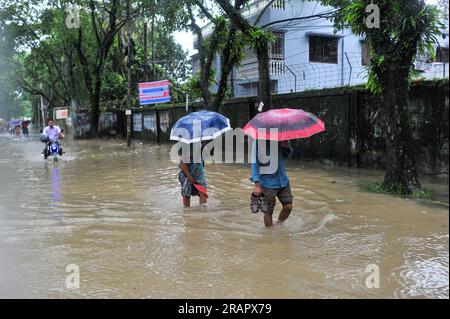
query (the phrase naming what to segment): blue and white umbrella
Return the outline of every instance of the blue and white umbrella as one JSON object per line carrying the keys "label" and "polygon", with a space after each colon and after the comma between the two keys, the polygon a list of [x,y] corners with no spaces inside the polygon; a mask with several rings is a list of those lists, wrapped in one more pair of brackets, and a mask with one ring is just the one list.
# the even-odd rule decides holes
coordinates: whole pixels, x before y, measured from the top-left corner
{"label": "blue and white umbrella", "polygon": [[228,118],[216,112],[203,110],[201,111],[191,113],[179,119],[172,128],[171,133],[170,140],[179,141],[188,144],[203,141],[212,140],[224,133],[232,129]]}

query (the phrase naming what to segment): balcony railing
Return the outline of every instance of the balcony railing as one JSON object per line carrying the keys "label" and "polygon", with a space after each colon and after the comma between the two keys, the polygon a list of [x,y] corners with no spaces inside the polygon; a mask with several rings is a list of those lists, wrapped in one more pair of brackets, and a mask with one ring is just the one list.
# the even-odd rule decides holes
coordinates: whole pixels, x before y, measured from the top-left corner
{"label": "balcony railing", "polygon": [[282,60],[270,60],[269,65],[269,70],[270,74],[277,75],[279,75],[284,74],[285,70],[285,64],[284,59]]}
{"label": "balcony railing", "polygon": [[[248,5],[247,5],[242,9],[242,13],[245,17],[249,17],[256,14],[260,12],[269,4],[271,0],[253,0],[255,1],[250,1]],[[202,27],[202,32],[204,39],[213,32],[214,28],[214,23],[210,22]],[[286,0],[277,0],[271,4],[271,8],[277,10],[285,10],[286,6]],[[197,37],[194,33],[194,49],[198,49],[197,44]]]}
{"label": "balcony railing", "polygon": [[275,1],[272,5],[272,8],[275,9],[281,10],[285,10],[285,0],[279,0]]}
{"label": "balcony railing", "polygon": [[[237,75],[237,79],[246,81],[247,80],[258,78],[259,74],[258,66],[258,62],[256,58],[252,59],[248,59],[243,62],[238,70]],[[285,64],[284,60],[279,57],[270,56],[269,65],[269,73],[272,75],[281,75],[285,73]]]}
{"label": "balcony railing", "polygon": [[[253,0],[255,1],[250,1],[248,5],[243,8],[243,15],[247,17],[258,13],[262,11],[271,1],[269,0]],[[272,3],[271,7],[272,9],[281,10],[285,10],[286,2],[286,0],[276,0],[276,1]]]}

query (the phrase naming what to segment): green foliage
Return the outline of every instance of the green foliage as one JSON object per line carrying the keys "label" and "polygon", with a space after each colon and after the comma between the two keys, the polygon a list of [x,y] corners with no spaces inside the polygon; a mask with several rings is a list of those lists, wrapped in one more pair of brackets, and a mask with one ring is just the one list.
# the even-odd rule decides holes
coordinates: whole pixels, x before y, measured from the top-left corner
{"label": "green foliage", "polygon": [[109,70],[108,76],[105,80],[103,87],[103,91],[102,98],[105,102],[122,99],[127,93],[127,83],[125,78],[119,73],[114,72]]}
{"label": "green foliage", "polygon": [[386,188],[382,182],[370,182],[368,183],[364,183],[360,185],[361,189],[365,191],[373,193],[389,195],[398,196],[404,196],[413,198],[422,199],[432,200],[434,196],[432,191],[427,189],[423,189],[422,191],[413,191],[413,193],[409,195],[406,195],[408,192],[400,187],[399,186],[388,188]]}
{"label": "green foliage", "polygon": [[265,31],[258,27],[253,27],[249,32],[249,40],[248,38],[251,47],[255,50],[259,48],[260,47],[269,47],[271,43],[275,42],[275,38],[272,32],[268,31]]}
{"label": "green foliage", "polygon": [[189,80],[187,84],[187,89],[193,101],[194,100],[200,98],[202,95],[200,81],[201,81],[200,78],[199,74],[194,74]]}
{"label": "green foliage", "polygon": [[[36,0],[0,0],[0,115],[5,108],[10,108],[9,113],[28,113],[31,105],[36,111],[36,103],[40,100],[33,97],[44,96],[44,101],[50,108],[69,105],[74,98],[81,108],[90,109],[92,91],[88,90],[86,76],[94,78],[94,70],[101,67],[101,91],[100,100],[101,109],[114,108],[125,108],[127,89],[127,50],[126,27],[126,1],[117,1],[118,7],[116,19],[121,28],[114,36],[113,43],[103,63],[98,65],[99,57],[103,53],[97,42],[90,9],[90,1],[64,0],[56,2],[44,2]],[[176,30],[182,29],[184,17],[184,2],[180,0],[167,0],[153,1],[131,0],[132,15],[132,32],[134,56],[130,64],[132,76],[132,100],[137,101],[137,82],[165,79],[171,80],[174,101],[184,98],[182,92],[189,75],[190,67],[186,52],[175,41],[171,34]],[[107,27],[112,1],[94,1],[95,10],[94,17],[100,35],[103,36]],[[65,7],[74,2],[80,7],[81,29],[67,29],[65,22],[67,17]],[[148,42],[148,77],[144,79],[143,50],[143,28],[144,20],[148,22],[149,27]],[[81,49],[86,60],[87,68],[83,68],[77,49],[77,43],[81,34]],[[150,20],[155,14],[154,44],[151,40]],[[153,45],[156,49],[155,60],[163,62],[150,63],[153,57],[151,50]],[[1,34],[6,28],[10,35],[8,39]],[[7,65],[3,60],[9,60]]]}
{"label": "green foliage", "polygon": [[14,78],[14,55],[18,46],[20,43],[15,39],[20,33],[20,29],[13,24],[10,23],[11,15],[18,13],[18,8],[12,6],[10,2],[2,1],[0,0],[0,118],[8,119],[12,117],[16,118],[26,115],[26,107],[17,99],[18,95],[17,89]]}
{"label": "green foliage", "polygon": [[[367,86],[374,94],[382,94],[384,87],[383,74],[406,68],[410,71],[406,76],[410,79],[414,78],[412,61],[420,54],[430,54],[434,59],[434,46],[436,42],[435,36],[443,26],[441,13],[435,5],[428,5],[422,0],[379,0],[375,2],[371,0],[321,0],[324,4],[333,6],[343,9],[336,13],[334,20],[335,27],[339,29],[350,27],[354,34],[364,37],[369,45],[369,52],[371,60]],[[378,5],[380,12],[380,28],[369,28],[366,22],[367,15],[366,8],[372,3]]]}
{"label": "green foliage", "polygon": [[32,115],[32,105],[30,100],[28,96],[24,94],[21,94],[15,98],[15,102],[17,109],[17,115],[20,117],[31,117]]}
{"label": "green foliage", "polygon": [[379,77],[380,73],[377,71],[383,68],[384,59],[384,55],[377,55],[372,52],[374,51],[370,51],[371,61],[371,62],[368,67],[368,80],[366,86],[372,93],[376,95],[380,95],[382,92],[382,82],[380,78]]}

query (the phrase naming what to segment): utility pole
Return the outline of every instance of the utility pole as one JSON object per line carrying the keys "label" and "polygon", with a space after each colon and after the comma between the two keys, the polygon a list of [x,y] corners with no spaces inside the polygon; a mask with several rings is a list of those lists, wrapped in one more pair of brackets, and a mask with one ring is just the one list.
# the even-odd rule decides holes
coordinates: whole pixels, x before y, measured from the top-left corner
{"label": "utility pole", "polygon": [[147,39],[147,33],[148,25],[146,21],[144,24],[144,44],[143,63],[144,68],[143,72],[143,76],[145,82],[146,81],[148,80],[148,67],[147,65],[148,61],[147,54],[148,56]]}
{"label": "utility pole", "polygon": [[33,100],[34,100],[36,107],[36,115],[34,124],[39,125],[40,127],[41,123],[39,102],[38,100],[34,98]]}
{"label": "utility pole", "polygon": [[[40,96],[41,107],[42,117],[42,122],[44,128],[46,125],[46,121],[45,108],[42,93]],[[40,87],[41,93],[43,89],[43,86],[41,82]]]}
{"label": "utility pole", "polygon": [[130,7],[130,1],[132,0],[127,0],[127,35],[128,43],[127,68],[128,66],[127,75],[128,80],[127,89],[127,110],[126,114],[127,120],[127,146],[130,147],[131,145],[131,116],[132,118],[131,110],[132,106],[131,95],[131,30]]}
{"label": "utility pole", "polygon": [[152,39],[152,51],[153,69],[153,81],[156,81],[156,55],[155,36],[155,14],[153,14],[152,19],[152,25],[151,29]]}

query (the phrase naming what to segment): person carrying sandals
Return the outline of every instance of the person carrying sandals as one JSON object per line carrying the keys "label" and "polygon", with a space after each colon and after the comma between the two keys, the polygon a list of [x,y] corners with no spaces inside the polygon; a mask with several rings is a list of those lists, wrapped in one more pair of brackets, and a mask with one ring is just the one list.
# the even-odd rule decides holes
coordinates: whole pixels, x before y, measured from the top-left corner
{"label": "person carrying sandals", "polygon": [[[251,196],[251,202],[250,206],[253,213],[257,213],[260,209],[264,214],[264,225],[270,228],[273,224],[272,216],[276,201],[277,196],[283,207],[278,217],[278,223],[284,222],[289,216],[292,210],[293,204],[293,198],[288,178],[285,171],[285,158],[289,158],[293,151],[289,144],[290,140],[306,138],[326,130],[324,122],[311,113],[305,111],[301,109],[282,108],[280,109],[272,109],[265,112],[259,113],[248,122],[242,130],[255,140],[252,155],[252,175],[250,179],[255,185],[254,190]],[[260,154],[258,151],[258,146],[260,146]],[[266,155],[263,151],[265,145]]]}
{"label": "person carrying sandals", "polygon": [[276,166],[273,173],[264,174],[261,168],[275,163],[269,163],[261,164],[258,152],[258,146],[261,142],[255,141],[254,154],[252,164],[252,175],[249,179],[255,184],[254,189],[251,195],[251,201],[250,208],[253,213],[257,213],[261,210],[264,214],[264,223],[266,227],[270,227],[274,224],[272,216],[276,203],[277,196],[282,205],[282,209],[278,217],[278,223],[280,224],[288,218],[293,208],[293,198],[288,177],[285,171],[285,159],[290,157],[293,151],[288,141],[284,141],[276,143],[278,147],[270,147],[270,141],[262,141],[266,144],[266,157],[275,161]]}

